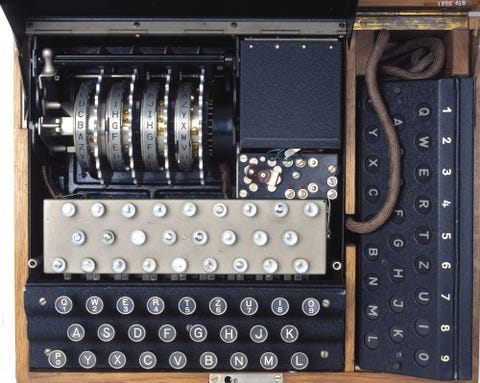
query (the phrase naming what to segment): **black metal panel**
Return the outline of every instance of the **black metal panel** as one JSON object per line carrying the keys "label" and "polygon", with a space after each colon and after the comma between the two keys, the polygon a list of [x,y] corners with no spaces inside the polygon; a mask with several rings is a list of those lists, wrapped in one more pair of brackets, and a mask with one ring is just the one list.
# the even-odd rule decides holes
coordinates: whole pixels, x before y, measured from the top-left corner
{"label": "black metal panel", "polygon": [[240,63],[240,142],[242,148],[299,148],[322,149],[340,149],[343,120],[343,67],[344,46],[342,40],[283,40],[245,40],[241,42]]}

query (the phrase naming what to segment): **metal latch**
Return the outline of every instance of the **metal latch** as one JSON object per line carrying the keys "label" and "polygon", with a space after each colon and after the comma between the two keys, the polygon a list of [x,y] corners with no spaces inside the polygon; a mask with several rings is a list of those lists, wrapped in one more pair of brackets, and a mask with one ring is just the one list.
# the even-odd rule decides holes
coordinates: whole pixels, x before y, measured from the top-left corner
{"label": "metal latch", "polygon": [[283,374],[277,373],[272,374],[266,373],[248,373],[244,374],[232,373],[223,373],[219,374],[209,374],[209,383],[283,383]]}

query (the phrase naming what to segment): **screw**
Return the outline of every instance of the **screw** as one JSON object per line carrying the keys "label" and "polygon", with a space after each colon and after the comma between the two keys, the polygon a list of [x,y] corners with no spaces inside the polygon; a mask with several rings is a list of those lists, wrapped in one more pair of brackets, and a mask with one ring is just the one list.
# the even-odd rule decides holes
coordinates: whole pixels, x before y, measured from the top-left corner
{"label": "screw", "polygon": [[63,216],[69,218],[76,214],[76,208],[74,204],[70,202],[67,202],[62,205],[61,209]]}
{"label": "screw", "polygon": [[180,257],[177,257],[172,260],[171,266],[173,271],[177,273],[181,273],[185,271],[187,268],[187,262],[184,258]]}
{"label": "screw", "polygon": [[157,267],[157,262],[152,258],[145,258],[142,263],[142,269],[147,273],[151,273],[155,271]]}
{"label": "screw", "polygon": [[330,165],[329,167],[328,165],[328,169],[329,173],[333,174],[336,173],[337,169],[336,166],[332,165]]}
{"label": "screw", "polygon": [[107,230],[102,235],[102,243],[104,243],[106,245],[110,245],[114,242],[115,238],[115,234],[111,231]]}
{"label": "screw", "polygon": [[337,177],[332,176],[327,178],[327,185],[331,187],[335,187],[337,185],[338,181]]}
{"label": "screw", "polygon": [[49,356],[52,350],[48,348],[47,347],[44,351],[44,354],[47,356]]}
{"label": "screw", "polygon": [[318,185],[315,183],[310,183],[307,187],[308,191],[311,193],[316,193],[318,190]]}
{"label": "screw", "polygon": [[[245,163],[248,161],[248,156],[244,154],[241,154],[239,158],[240,162]],[[252,47],[254,46],[249,46]]]}
{"label": "screw", "polygon": [[307,161],[309,167],[314,168],[318,166],[318,161],[317,159],[312,157],[308,159],[308,163]]}
{"label": "screw", "polygon": [[301,158],[297,158],[295,161],[295,166],[299,168],[304,168],[307,163],[305,159]]}
{"label": "screw", "polygon": [[237,272],[241,273],[245,272],[248,268],[248,263],[246,259],[242,258],[235,258],[232,265],[234,270]]}
{"label": "screw", "polygon": [[332,189],[328,190],[327,194],[327,198],[331,200],[335,200],[338,196],[338,194],[336,190]]}
{"label": "screw", "polygon": [[293,189],[290,188],[285,191],[285,196],[287,199],[291,199],[295,198],[296,193],[295,192]]}
{"label": "screw", "polygon": [[210,273],[216,271],[218,265],[217,261],[214,258],[210,257],[206,257],[202,262],[202,266],[204,271],[208,273]]}
{"label": "screw", "polygon": [[45,297],[41,297],[39,300],[39,304],[42,306],[45,306],[47,303],[47,299]]}
{"label": "screw", "polygon": [[302,200],[307,198],[309,194],[307,190],[303,188],[301,189],[297,192],[298,198],[302,199]]}
{"label": "screw", "polygon": [[123,273],[125,270],[127,265],[126,264],[125,260],[124,260],[121,258],[115,258],[112,262],[112,270],[116,273]]}
{"label": "screw", "polygon": [[304,205],[303,210],[304,214],[309,217],[312,218],[318,215],[319,211],[319,209],[318,205],[312,202],[309,202]]}
{"label": "screw", "polygon": [[322,305],[324,308],[328,308],[330,305],[330,301],[327,299],[323,299],[322,301]]}
{"label": "screw", "polygon": [[99,202],[96,202],[91,205],[90,212],[92,216],[98,218],[104,215],[105,211],[105,205]]}
{"label": "screw", "polygon": [[123,205],[121,210],[122,214],[125,218],[131,218],[135,215],[136,211],[136,206],[131,203],[127,203]]}
{"label": "screw", "polygon": [[266,245],[268,241],[268,234],[265,232],[261,230],[258,230],[253,233],[252,238],[253,241],[256,246],[261,246],[259,247]]}
{"label": "screw", "polygon": [[225,216],[227,214],[228,210],[227,206],[223,203],[216,203],[213,207],[213,213],[215,216],[220,218]]}
{"label": "screw", "polygon": [[294,171],[292,174],[292,178],[297,180],[298,179],[301,177],[301,173],[297,171]]}
{"label": "screw", "polygon": [[288,206],[287,204],[282,202],[277,202],[273,207],[273,212],[275,216],[280,218],[285,217],[288,213]]}
{"label": "screw", "polygon": [[230,246],[234,244],[236,240],[236,235],[233,231],[229,230],[224,230],[221,235],[221,239],[224,244],[228,246]]}
{"label": "screw", "polygon": [[327,359],[329,356],[329,352],[325,350],[321,350],[323,351],[320,351],[320,357],[323,359]]}
{"label": "screw", "polygon": [[56,258],[52,261],[52,270],[57,273],[62,273],[66,268],[66,261],[62,258],[58,258],[60,257]]}
{"label": "screw", "polygon": [[308,271],[309,266],[308,261],[302,258],[297,258],[299,259],[294,260],[293,267],[296,273],[302,274]]}
{"label": "screw", "polygon": [[232,28],[236,28],[238,26],[237,22],[231,22],[230,25]]}
{"label": "screw", "polygon": [[249,202],[245,204],[242,209],[244,215],[250,218],[255,216],[257,212],[257,207],[254,203],[250,202]]}
{"label": "screw", "polygon": [[196,214],[197,210],[197,209],[196,205],[192,202],[188,202],[184,204],[183,209],[182,211],[184,215],[188,217],[192,217]]}
{"label": "screw", "polygon": [[275,273],[278,269],[278,262],[275,260],[271,258],[266,258],[268,259],[265,259],[262,265],[263,269],[267,274],[271,274]]}
{"label": "screw", "polygon": [[284,244],[288,246],[292,246],[296,245],[299,239],[298,235],[295,231],[291,230],[288,230],[283,233],[282,237]]}

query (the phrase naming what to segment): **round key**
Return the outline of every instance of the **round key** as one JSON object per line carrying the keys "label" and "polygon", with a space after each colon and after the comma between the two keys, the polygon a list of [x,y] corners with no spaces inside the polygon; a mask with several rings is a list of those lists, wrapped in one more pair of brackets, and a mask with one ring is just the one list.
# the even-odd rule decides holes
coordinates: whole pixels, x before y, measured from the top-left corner
{"label": "round key", "polygon": [[153,273],[157,268],[157,263],[155,259],[148,257],[149,258],[145,258],[142,262],[142,270],[146,273]]}
{"label": "round key", "polygon": [[236,233],[231,230],[224,230],[221,235],[221,239],[222,243],[228,246],[232,246],[236,241]]}
{"label": "round key", "polygon": [[278,269],[278,262],[275,260],[271,258],[268,258],[263,261],[262,266],[263,269],[266,274],[271,274],[275,273]]}
{"label": "round key", "polygon": [[77,245],[75,246],[80,246],[84,244],[86,240],[86,235],[83,231],[79,230],[76,231],[71,234],[71,240],[72,244]]}
{"label": "round key", "polygon": [[301,352],[295,352],[291,357],[290,362],[292,367],[296,370],[301,370],[305,369],[308,365],[309,363],[309,359],[308,357],[305,353]]}
{"label": "round key", "polygon": [[79,356],[78,361],[79,365],[83,368],[85,369],[89,369],[93,368],[96,364],[97,361],[96,356],[93,352],[89,351],[83,351]]}
{"label": "round key", "polygon": [[280,332],[281,339],[285,342],[288,343],[292,343],[296,341],[298,339],[299,333],[298,329],[293,325],[286,324],[288,325],[283,326]]}
{"label": "round key", "polygon": [[166,230],[161,234],[162,242],[165,244],[169,246],[170,246],[176,243],[177,237],[176,233],[172,230]]}
{"label": "round key", "polygon": [[281,218],[285,217],[288,213],[288,206],[286,203],[282,202],[278,202],[273,205],[273,213],[275,217]]}
{"label": "round key", "polygon": [[52,271],[56,273],[61,273],[65,271],[67,266],[67,265],[66,261],[63,258],[57,257],[52,261],[51,265]]}
{"label": "round key", "polygon": [[319,207],[316,203],[312,202],[307,202],[303,207],[303,211],[306,216],[310,218],[312,218],[316,217],[319,213]]}
{"label": "round key", "polygon": [[288,230],[284,232],[282,236],[282,239],[285,245],[290,246],[295,246],[298,242],[299,238],[297,233],[295,231],[291,230]]}
{"label": "round key", "polygon": [[165,308],[165,304],[162,298],[161,298],[157,296],[153,296],[148,299],[147,304],[147,310],[150,314],[154,315],[158,315],[162,313],[163,312]]}
{"label": "round key", "polygon": [[70,202],[67,202],[62,205],[61,210],[63,216],[69,218],[74,216],[76,212],[76,205]]}
{"label": "round key", "polygon": [[313,316],[317,315],[320,311],[321,306],[319,301],[315,298],[306,298],[302,303],[302,310],[305,315],[309,316]]}
{"label": "round key", "polygon": [[199,343],[199,342],[203,342],[207,338],[208,332],[205,326],[200,324],[195,324],[191,326],[189,331],[189,335],[192,341]]}
{"label": "round key", "polygon": [[206,244],[208,240],[208,235],[205,230],[198,229],[193,232],[192,237],[193,242],[197,245],[202,246]]}
{"label": "round key", "polygon": [[172,368],[178,370],[182,369],[186,366],[187,362],[187,358],[185,354],[184,353],[179,351],[172,352],[169,358],[169,363]]}
{"label": "round key", "polygon": [[103,342],[108,342],[112,341],[115,337],[115,330],[113,326],[109,324],[102,324],[98,327],[97,331],[97,335],[99,339]]}
{"label": "round key", "polygon": [[294,260],[293,264],[293,268],[297,274],[302,274],[307,272],[309,268],[309,264],[308,261],[302,258],[298,258]]}
{"label": "round key", "polygon": [[165,204],[161,203],[157,203],[153,206],[152,211],[153,215],[158,218],[163,218],[167,213],[167,208]]}
{"label": "round key", "polygon": [[244,215],[250,218],[254,217],[257,213],[257,206],[252,202],[248,202],[243,205],[242,211]]}
{"label": "round key", "polygon": [[127,333],[129,338],[131,341],[136,343],[140,342],[144,340],[146,335],[146,331],[144,327],[142,325],[138,324],[134,324],[129,327],[129,328]]}
{"label": "round key", "polygon": [[134,309],[135,305],[133,299],[127,296],[122,296],[117,300],[116,305],[117,310],[120,314],[124,315],[128,315],[132,313]]}
{"label": "round key", "polygon": [[256,299],[251,297],[246,297],[241,301],[240,305],[240,309],[243,314],[249,316],[254,315],[258,310],[259,305]]}
{"label": "round key", "polygon": [[189,217],[193,217],[197,212],[197,207],[194,203],[190,202],[188,202],[183,205],[182,212],[185,216]]}
{"label": "round key", "polygon": [[234,326],[230,325],[226,325],[221,328],[220,333],[220,339],[225,343],[232,343],[236,341],[238,336],[238,331]]}
{"label": "round key", "polygon": [[171,267],[174,272],[179,273],[185,272],[188,266],[187,260],[181,257],[177,257],[173,259],[171,263]]}
{"label": "round key", "polygon": [[82,271],[87,273],[91,273],[95,270],[96,266],[96,265],[95,261],[91,258],[87,258],[89,257],[85,258],[81,261],[80,267]]}
{"label": "round key", "polygon": [[61,350],[54,350],[49,353],[48,357],[48,361],[51,367],[58,369],[64,367],[67,362],[67,357],[65,353]]}
{"label": "round key", "polygon": [[227,306],[228,308],[227,302],[224,298],[220,297],[215,297],[210,300],[209,305],[209,309],[212,314],[217,315],[223,315],[227,310]]}
{"label": "round key", "polygon": [[138,230],[133,230],[130,235],[130,239],[133,244],[137,246],[139,246],[143,245],[146,241],[147,237],[145,232],[137,229]]}
{"label": "round key", "polygon": [[170,324],[164,324],[159,328],[158,335],[160,340],[166,343],[169,343],[175,340],[176,336],[176,329]]}
{"label": "round key", "polygon": [[139,363],[142,368],[148,370],[152,369],[156,366],[157,362],[157,360],[156,355],[152,352],[148,351],[144,351],[139,357]]}
{"label": "round key", "polygon": [[108,355],[108,363],[111,368],[115,369],[119,369],[123,368],[126,364],[126,357],[124,353],[120,351],[114,351]]}
{"label": "round key", "polygon": [[272,370],[277,367],[278,361],[278,357],[272,352],[264,352],[260,357],[260,364],[263,369],[268,370]]}
{"label": "round key", "polygon": [[250,337],[253,342],[257,343],[261,343],[265,342],[268,337],[268,330],[262,325],[254,325],[250,330]]}
{"label": "round key", "polygon": [[218,263],[215,258],[209,257],[208,257],[202,260],[202,268],[205,272],[210,273],[211,273],[215,272],[218,266]]}
{"label": "round key", "polygon": [[274,314],[278,316],[282,316],[289,312],[289,303],[286,298],[280,297],[276,297],[271,303],[271,309]]}
{"label": "round key", "polygon": [[102,312],[104,305],[103,301],[100,297],[96,296],[92,296],[88,298],[87,299],[85,305],[87,312],[93,315],[96,315]]}
{"label": "round key", "polygon": [[64,296],[59,296],[55,301],[54,305],[55,309],[58,313],[63,315],[71,312],[73,308],[73,303],[71,298],[63,295]]}
{"label": "round key", "polygon": [[264,231],[260,230],[256,230],[252,235],[252,240],[255,245],[261,247],[266,245],[268,241],[268,234]]}
{"label": "round key", "polygon": [[190,315],[194,313],[196,309],[196,301],[192,298],[187,296],[181,298],[178,303],[178,310],[184,315]]}
{"label": "round key", "polygon": [[112,271],[115,273],[123,273],[126,269],[127,265],[125,260],[121,258],[114,258],[112,262]]}
{"label": "round key", "polygon": [[240,352],[236,352],[230,356],[230,364],[233,369],[238,370],[242,370],[246,368],[248,364],[248,359],[246,355],[244,353]]}
{"label": "round key", "polygon": [[226,216],[228,212],[228,209],[226,204],[222,203],[217,203],[212,207],[212,211],[215,216],[219,218],[222,218]]}
{"label": "round key", "polygon": [[83,326],[77,323],[75,323],[70,325],[67,329],[67,336],[71,341],[75,342],[79,342],[84,339],[85,335],[85,330]]}
{"label": "round key", "polygon": [[380,344],[378,335],[375,333],[371,331],[370,331],[366,333],[364,337],[364,342],[367,347],[372,350],[376,349],[379,345]]}
{"label": "round key", "polygon": [[426,336],[430,334],[431,328],[429,321],[423,318],[419,318],[421,319],[416,320],[415,325],[415,330],[419,336]]}
{"label": "round key", "polygon": [[209,351],[202,353],[199,359],[199,362],[203,369],[210,370],[216,367],[218,360],[217,355],[212,352]]}
{"label": "round key", "polygon": [[429,353],[426,350],[420,349],[416,351],[414,355],[414,358],[416,362],[419,366],[424,367],[428,366],[430,363],[431,357]]}
{"label": "round key", "polygon": [[235,258],[232,263],[232,266],[234,270],[238,273],[242,273],[245,272],[248,268],[248,261],[244,258],[238,257],[240,258]]}
{"label": "round key", "polygon": [[90,213],[93,217],[98,218],[102,217],[105,213],[106,209],[104,204],[100,202],[96,202],[92,204],[90,208]]}
{"label": "round key", "polygon": [[121,211],[122,215],[126,218],[131,218],[135,216],[136,212],[136,208],[134,204],[130,203],[126,203],[122,206]]}

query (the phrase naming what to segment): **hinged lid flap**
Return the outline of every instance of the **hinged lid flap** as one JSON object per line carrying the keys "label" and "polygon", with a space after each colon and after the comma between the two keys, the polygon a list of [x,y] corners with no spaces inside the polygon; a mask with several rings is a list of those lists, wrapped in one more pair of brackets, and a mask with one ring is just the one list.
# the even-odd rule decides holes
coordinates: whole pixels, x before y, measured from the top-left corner
{"label": "hinged lid flap", "polygon": [[349,19],[354,17],[357,0],[297,0],[293,2],[278,1],[274,2],[263,2],[259,0],[243,0],[231,1],[209,0],[202,1],[194,0],[173,1],[163,0],[88,0],[76,1],[54,0],[0,0],[0,4],[10,22],[19,43],[25,32],[27,20],[46,18],[54,19],[91,18],[114,19],[188,19],[227,19],[231,20],[242,19],[279,19],[290,20]]}

